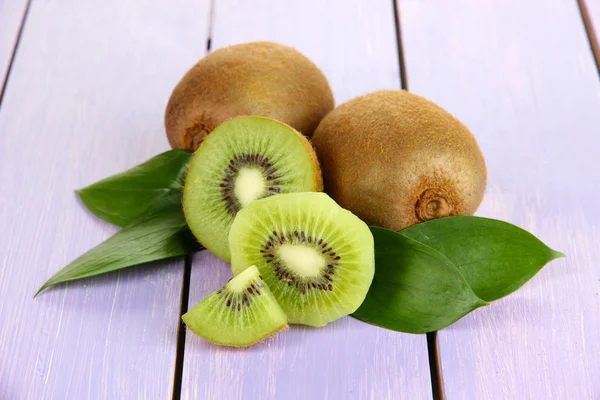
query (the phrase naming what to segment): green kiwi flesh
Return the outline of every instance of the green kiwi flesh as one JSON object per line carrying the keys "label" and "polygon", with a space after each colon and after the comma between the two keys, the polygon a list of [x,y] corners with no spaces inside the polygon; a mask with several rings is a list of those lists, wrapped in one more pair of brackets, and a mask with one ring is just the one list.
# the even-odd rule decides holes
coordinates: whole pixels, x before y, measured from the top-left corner
{"label": "green kiwi flesh", "polygon": [[230,261],[230,254],[228,240],[229,229],[238,211],[257,199],[280,193],[318,191],[322,190],[322,181],[320,168],[312,146],[303,135],[283,123],[263,117],[238,117],[222,124],[203,142],[191,160],[184,187],[183,208],[187,223],[200,243],[220,258]]}
{"label": "green kiwi flesh", "polygon": [[416,223],[446,216],[471,215],[476,211],[484,195],[487,175],[484,158],[473,135],[464,125],[442,108],[422,97],[401,90],[391,90],[372,93],[354,99],[336,108],[323,119],[313,136],[312,141],[321,163],[324,175],[325,191],[343,207],[353,212],[370,225],[382,226],[389,229],[400,230]]}
{"label": "green kiwi flesh", "polygon": [[215,344],[236,347],[247,347],[257,343],[287,328],[288,324],[286,315],[263,280],[257,268],[253,266],[243,270],[240,274],[233,278],[222,288],[211,294],[182,316],[183,321],[194,333]]}
{"label": "green kiwi flesh", "polygon": [[165,128],[172,148],[195,151],[202,141],[221,123],[231,118],[244,115],[255,115],[273,118],[288,124],[307,136],[311,136],[322,118],[334,107],[333,96],[327,79],[313,62],[293,48],[270,42],[252,42],[227,47],[211,52],[190,69],[173,90],[165,112]]}
{"label": "green kiwi flesh", "polygon": [[278,195],[255,201],[239,212],[231,228],[229,240],[232,256],[232,268],[234,275],[242,273],[245,265],[256,265],[277,300],[290,319],[291,323],[320,327],[343,316],[353,313],[361,304],[366,296],[374,275],[374,246],[373,237],[367,225],[349,211],[343,209],[324,193],[292,193]]}

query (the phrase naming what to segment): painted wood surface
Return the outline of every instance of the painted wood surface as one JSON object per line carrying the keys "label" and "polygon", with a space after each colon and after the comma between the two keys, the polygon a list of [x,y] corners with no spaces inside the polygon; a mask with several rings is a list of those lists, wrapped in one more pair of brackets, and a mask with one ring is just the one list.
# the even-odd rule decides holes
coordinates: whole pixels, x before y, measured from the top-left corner
{"label": "painted wood surface", "polygon": [[553,262],[518,292],[470,315],[438,334],[445,392],[448,399],[600,399],[600,358],[600,207],[600,172],[597,149],[600,144],[600,83],[576,1],[536,0],[425,2],[417,0],[399,0],[408,89],[436,101],[466,123],[475,134],[486,157],[489,173],[488,192],[478,214],[509,221],[531,231],[552,247],[567,254],[568,258]]}
{"label": "painted wood surface", "polygon": [[5,80],[8,70],[23,19],[26,10],[27,0],[0,0],[0,92]]}
{"label": "painted wood surface", "polygon": [[579,0],[583,15],[587,26],[588,34],[595,58],[597,66],[600,66],[600,0]]}
{"label": "painted wood surface", "polygon": [[[261,344],[247,350],[232,350],[211,345],[188,331],[186,339],[182,388],[182,398],[187,399],[420,399],[432,398],[425,336],[402,334],[371,326],[347,316],[321,329],[294,327]],[[212,39],[213,48],[254,40],[273,40],[296,47],[321,67],[329,79],[338,103],[372,90],[401,87],[392,3],[386,0],[369,2],[357,1],[261,1],[251,2],[220,0],[215,3]],[[206,251],[195,256],[191,274],[189,306],[193,306],[210,293],[225,284],[232,275],[229,266]]]}
{"label": "painted wood surface", "polygon": [[592,19],[593,20],[596,36],[598,36],[600,28],[600,0],[583,0]]}
{"label": "painted wood surface", "polygon": [[0,113],[0,352],[0,399],[167,399],[172,395],[183,275],[183,260],[153,264],[50,289],[34,300],[32,296],[45,280],[68,262],[111,235],[116,228],[100,221],[86,211],[74,193],[75,189],[132,166],[168,148],[163,126],[163,113],[170,91],[181,75],[204,51],[208,26],[208,1],[183,1],[175,8],[171,2],[150,0],[146,2],[114,0],[100,2],[89,0],[58,1],[38,0],[32,4]]}

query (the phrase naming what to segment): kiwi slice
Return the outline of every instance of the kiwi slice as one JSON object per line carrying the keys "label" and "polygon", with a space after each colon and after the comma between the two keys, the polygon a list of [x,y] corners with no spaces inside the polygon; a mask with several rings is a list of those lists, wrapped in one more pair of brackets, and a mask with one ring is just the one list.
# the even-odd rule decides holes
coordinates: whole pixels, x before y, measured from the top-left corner
{"label": "kiwi slice", "polygon": [[287,316],[277,302],[255,266],[251,266],[232,279],[222,288],[211,294],[182,316],[183,321],[193,332],[211,342],[216,344],[235,347],[246,347],[257,343],[287,328]]}
{"label": "kiwi slice", "polygon": [[228,241],[229,229],[237,212],[254,200],[279,193],[318,191],[322,190],[322,181],[320,168],[312,146],[305,137],[290,127],[280,122],[262,117],[238,117],[222,124],[208,137],[194,155],[190,164],[184,187],[183,208],[188,225],[201,244],[223,260],[230,261]]}
{"label": "kiwi slice", "polygon": [[293,48],[270,42],[251,42],[223,48],[210,53],[189,70],[173,90],[165,112],[165,128],[172,148],[194,151],[209,134],[220,124],[230,118],[245,115],[255,115],[273,118],[290,125],[310,138],[322,118],[334,107],[333,96],[327,79],[313,62]]}
{"label": "kiwi slice", "polygon": [[481,203],[485,191],[487,174],[484,158],[474,137],[465,126],[445,110],[425,98],[401,90],[390,90],[371,93],[354,99],[336,108],[322,120],[312,139],[324,172],[325,190],[343,207],[353,212],[369,224],[399,230],[423,221],[449,216],[472,215]]}
{"label": "kiwi slice", "polygon": [[361,304],[366,296],[374,275],[374,240],[368,226],[353,214],[337,205],[330,197],[323,193],[293,193],[279,195],[255,201],[239,212],[231,228],[229,240],[232,256],[232,268],[234,275],[242,273],[245,265],[256,265],[277,300],[290,319],[291,323],[315,326],[323,326],[332,321],[354,312]]}

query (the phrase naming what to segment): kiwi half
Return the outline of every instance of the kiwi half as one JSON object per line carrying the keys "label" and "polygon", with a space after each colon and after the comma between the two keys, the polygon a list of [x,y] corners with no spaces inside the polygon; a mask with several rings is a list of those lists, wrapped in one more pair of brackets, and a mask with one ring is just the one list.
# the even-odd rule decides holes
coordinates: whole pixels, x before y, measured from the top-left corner
{"label": "kiwi half", "polygon": [[230,261],[228,238],[229,229],[237,212],[256,199],[280,193],[318,191],[322,191],[322,178],[318,162],[312,146],[304,136],[285,124],[264,117],[238,117],[222,124],[206,139],[194,155],[190,164],[184,187],[183,200],[183,209],[188,225],[201,244],[223,260]]}
{"label": "kiwi half", "polygon": [[227,119],[243,115],[255,115],[273,118],[290,125],[305,135],[310,137],[320,121],[334,106],[333,96],[326,78],[316,65],[303,55],[293,48],[270,42],[253,42],[223,48],[210,53],[189,70],[173,90],[165,112],[165,128],[172,148],[194,151],[211,131]]}
{"label": "kiwi half", "polygon": [[342,207],[347,208],[369,224],[397,230],[425,221],[446,216],[471,215],[475,212],[482,200],[486,185],[486,168],[484,159],[475,139],[466,127],[445,110],[422,97],[403,91],[381,91],[358,97],[336,108],[321,122],[312,139],[324,172],[325,189]]}
{"label": "kiwi half", "polygon": [[184,322],[196,334],[215,344],[237,347],[246,347],[262,341],[288,327],[286,315],[273,296],[256,267],[251,266],[232,279],[222,288],[211,294],[182,316]]}
{"label": "kiwi half", "polygon": [[343,209],[324,193],[294,193],[278,195],[256,201],[239,212],[231,228],[229,239],[232,256],[232,268],[234,275],[242,273],[245,265],[256,265],[277,300],[290,319],[291,323],[315,326],[323,326],[330,322],[355,311],[365,298],[374,276],[374,244],[373,237],[367,225],[350,212]]}

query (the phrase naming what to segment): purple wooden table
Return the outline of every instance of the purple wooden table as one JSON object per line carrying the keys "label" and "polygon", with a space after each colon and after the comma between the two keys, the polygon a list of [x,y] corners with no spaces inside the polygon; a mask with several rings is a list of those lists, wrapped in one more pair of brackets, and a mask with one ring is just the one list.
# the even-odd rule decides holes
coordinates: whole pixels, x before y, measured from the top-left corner
{"label": "purple wooden table", "polygon": [[[425,399],[441,396],[452,399],[600,399],[600,162],[596,156],[600,133],[600,78],[593,51],[600,26],[600,0],[461,0],[447,1],[275,0],[92,1],[0,0],[0,271],[0,399],[340,399]],[[439,103],[472,128],[486,156],[489,170],[489,188],[478,214],[506,220],[527,229],[570,257],[553,262],[516,294],[477,311],[437,334],[437,353],[428,348],[426,337],[382,330],[347,317],[319,330],[297,327],[246,351],[219,348],[180,330],[180,314],[230,278],[229,266],[204,250],[186,261],[160,262],[54,288],[33,300],[36,289],[59,268],[117,230],[86,212],[72,190],[136,164],[168,148],[161,119],[171,89],[186,69],[211,49],[252,40],[273,40],[297,47],[321,67],[330,80],[338,103],[376,89],[404,87]]]}

